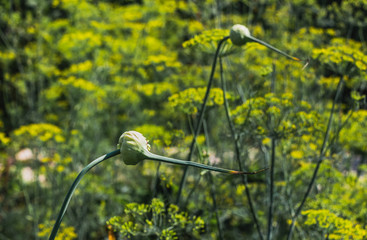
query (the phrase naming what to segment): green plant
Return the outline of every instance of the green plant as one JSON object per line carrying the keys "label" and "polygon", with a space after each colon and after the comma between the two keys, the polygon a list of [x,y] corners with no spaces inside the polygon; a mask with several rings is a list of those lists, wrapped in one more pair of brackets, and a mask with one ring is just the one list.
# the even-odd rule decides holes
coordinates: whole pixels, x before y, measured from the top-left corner
{"label": "green plant", "polygon": [[148,239],[178,239],[184,237],[192,239],[198,239],[200,234],[204,229],[205,222],[200,217],[194,216],[190,216],[185,212],[181,212],[178,206],[171,204],[169,206],[165,206],[164,202],[157,198],[153,198],[150,204],[146,204],[130,203],[125,206],[123,216],[115,216],[108,220],[107,223],[112,230],[119,232],[122,238],[141,239],[143,238]]}
{"label": "green plant", "polygon": [[344,238],[359,239],[365,239],[367,234],[367,230],[363,229],[359,224],[356,224],[349,220],[338,216],[328,210],[313,210],[302,211],[302,215],[306,216],[307,218],[305,222],[306,225],[317,225],[321,229],[325,229],[324,237],[330,239],[340,239]]}
{"label": "green plant", "polygon": [[[366,187],[366,98],[366,2],[361,0],[319,1],[314,0],[276,1],[199,1],[107,0],[100,2],[87,0],[21,1],[0,0],[0,223],[0,239],[42,239],[49,235],[56,214],[55,207],[83,168],[107,149],[113,149],[119,132],[134,129],[150,139],[151,152],[175,159],[187,159],[190,154],[192,162],[216,167],[252,171],[269,165],[270,169],[263,174],[234,176],[191,167],[187,169],[184,187],[180,188],[183,171],[182,166],[154,161],[141,161],[136,165],[126,165],[118,161],[104,161],[103,167],[94,168],[80,182],[61,224],[81,239],[102,239],[106,237],[106,220],[123,212],[124,206],[134,202],[150,205],[153,198],[163,199],[166,207],[175,202],[189,216],[200,216],[205,223],[200,239],[284,239],[288,236],[294,239],[312,239],[331,238],[335,228],[323,228],[319,223],[309,224],[303,211],[311,210],[311,219],[323,216],[347,221],[363,230],[367,222]],[[260,39],[290,55],[301,57],[302,61],[291,61],[255,41]],[[209,79],[214,72],[205,110],[201,113]],[[214,71],[213,60],[219,41],[228,36],[219,49]],[[237,46],[231,41],[231,33],[240,37]],[[348,232],[338,232],[336,238],[349,238]],[[343,81],[340,92],[336,94],[341,77]],[[238,22],[246,26],[238,26],[231,30]],[[198,133],[193,144],[196,129]]]}
{"label": "green plant", "polygon": [[74,181],[65,197],[65,198],[49,238],[51,240],[55,239],[59,228],[75,190],[81,180],[88,171],[100,163],[121,153],[122,159],[126,165],[135,165],[140,162],[146,159],[187,166],[191,166],[208,170],[231,174],[256,174],[266,170],[266,168],[255,172],[245,172],[241,171],[229,170],[212,166],[208,166],[203,164],[193,162],[189,162],[157,155],[149,152],[150,147],[147,142],[145,138],[141,133],[134,131],[129,131],[122,134],[117,145],[119,149],[104,155],[96,159],[83,168]]}

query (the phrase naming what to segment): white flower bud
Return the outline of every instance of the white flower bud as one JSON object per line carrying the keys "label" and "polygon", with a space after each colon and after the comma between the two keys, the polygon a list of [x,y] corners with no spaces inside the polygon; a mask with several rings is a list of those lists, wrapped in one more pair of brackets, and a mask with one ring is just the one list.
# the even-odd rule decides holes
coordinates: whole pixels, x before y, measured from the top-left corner
{"label": "white flower bud", "polygon": [[147,142],[146,138],[140,133],[135,131],[128,131],[123,133],[119,139],[119,142],[117,146],[120,150],[121,152],[122,159],[126,165],[135,165],[141,161],[147,158],[146,153],[150,151],[150,146]]}
{"label": "white flower bud", "polygon": [[230,31],[230,38],[233,44],[239,46],[246,44],[246,43],[252,41],[248,38],[252,36],[251,35],[250,32],[247,27],[244,26],[239,24],[237,24],[233,26]]}

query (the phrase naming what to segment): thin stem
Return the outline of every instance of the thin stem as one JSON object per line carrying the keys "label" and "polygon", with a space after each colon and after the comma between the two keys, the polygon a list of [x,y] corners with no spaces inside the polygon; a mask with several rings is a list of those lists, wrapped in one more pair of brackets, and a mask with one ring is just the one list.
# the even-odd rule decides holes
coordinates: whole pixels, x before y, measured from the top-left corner
{"label": "thin stem", "polygon": [[[213,210],[215,214],[218,231],[219,235],[219,239],[221,240],[225,239],[223,237],[222,225],[220,221],[219,214],[216,201],[216,194],[215,187],[212,174],[210,173],[212,172],[208,172],[208,174],[207,174],[209,182],[211,186],[210,190],[210,194],[212,199],[213,205]],[[205,134],[205,138],[208,151],[210,147],[208,130],[206,122],[206,120],[204,120],[203,123],[203,129]]]}
{"label": "thin stem", "polygon": [[275,93],[275,89],[276,75],[276,66],[274,62],[273,62],[272,66],[272,70],[271,85],[271,93]]}
{"label": "thin stem", "polygon": [[218,210],[216,200],[216,196],[215,187],[212,175],[209,171],[208,175],[209,181],[211,185],[210,193],[212,198],[213,204],[213,208],[215,215],[216,218],[218,231],[219,235],[219,239],[222,240],[224,239],[223,234],[221,222],[220,222]]}
{"label": "thin stem", "polygon": [[161,164],[161,162],[159,162],[156,169],[156,176],[154,182],[152,191],[153,193],[152,195],[154,199],[156,197],[158,184],[160,176],[160,172],[159,171]]}
{"label": "thin stem", "polygon": [[347,116],[343,123],[341,123],[337,130],[335,135],[330,139],[329,144],[326,149],[332,148],[331,147],[331,145],[335,142],[337,137],[339,136],[340,132],[345,126],[348,122],[352,115],[353,115],[354,111],[351,111]]}
{"label": "thin stem", "polygon": [[[276,136],[272,136],[271,141],[271,161],[270,166],[269,187],[270,188],[269,195],[269,204],[268,219],[267,238],[268,240],[272,239],[272,232],[273,228],[272,227],[273,216],[274,206],[273,208],[274,200],[274,181],[275,161],[276,140]],[[274,64],[273,63],[272,68],[273,68],[271,82],[271,92],[275,94],[275,90],[276,70],[276,65]],[[270,124],[268,125],[273,126],[271,123],[273,120],[271,116],[270,116],[269,120]]]}
{"label": "thin stem", "polygon": [[326,131],[321,149],[319,155],[316,167],[313,174],[312,178],[309,184],[306,192],[303,198],[301,203],[292,219],[292,221],[288,235],[287,239],[290,240],[292,239],[292,235],[296,221],[297,217],[299,216],[308,196],[310,193],[316,179],[317,175],[319,169],[325,154],[326,147],[328,140],[330,132],[332,120],[333,118],[335,106],[336,102],[340,95],[343,83],[343,76],[341,76],[338,84],[335,96],[333,101],[332,108],[330,114]]}
{"label": "thin stem", "polygon": [[200,173],[195,183],[194,182],[194,186],[190,189],[192,190],[188,193],[184,206],[186,206],[188,203],[190,198],[197,188],[202,177],[202,173],[201,175]]}
{"label": "thin stem", "polygon": [[[227,121],[229,125],[231,132],[232,138],[233,138],[236,155],[236,159],[240,170],[242,171],[244,169],[241,162],[239,138],[236,132],[235,128],[231,119],[230,114],[229,105],[226,96],[226,85],[225,80],[223,76],[223,67],[222,60],[221,58],[219,59],[220,65],[220,69],[221,83],[223,92],[224,104]],[[243,174],[242,178],[242,182],[245,187],[245,191],[249,206],[251,214],[257,230],[259,237],[260,240],[264,240],[261,230],[259,222],[257,218],[252,199],[248,186],[247,176]]]}
{"label": "thin stem", "polygon": [[[194,151],[197,136],[198,136],[200,131],[206,107],[214,77],[214,74],[216,66],[217,59],[220,51],[221,45],[229,38],[228,36],[223,38],[223,39],[219,41],[218,46],[215,53],[213,62],[210,76],[205,95],[199,116],[199,120],[197,124],[192,142],[191,142],[189,154],[187,160],[187,161],[191,161]],[[178,192],[177,197],[176,203],[179,204],[179,203],[184,185],[186,180],[188,167],[187,169],[187,166],[184,170],[183,176],[182,176]]]}
{"label": "thin stem", "polygon": [[84,168],[81,171],[71,186],[65,198],[62,206],[59,213],[56,221],[54,225],[53,229],[49,238],[49,240],[51,240],[55,239],[56,235],[66,211],[69,204],[72,196],[76,188],[83,177],[89,170],[103,161],[108,159],[121,153],[119,149],[104,155],[96,159],[90,163]]}
{"label": "thin stem", "polygon": [[[188,203],[192,195],[197,188],[201,179],[202,175],[203,174],[198,174],[197,179],[194,184],[194,185],[191,189],[191,190],[188,194],[186,199],[182,206],[187,206]],[[194,129],[192,116],[190,115],[188,115],[188,123],[191,134],[194,134]],[[200,145],[197,144],[197,142],[196,141],[196,146],[198,151],[198,157],[200,162],[203,162],[202,150],[200,149]],[[204,128],[205,130],[205,121],[203,121]]]}
{"label": "thin stem", "polygon": [[272,230],[273,212],[274,192],[274,172],[275,154],[275,150],[276,142],[275,137],[272,137],[271,146],[271,155],[270,174],[270,189],[269,200],[270,204],[269,204],[268,223],[268,231],[267,238],[268,240],[272,239]]}
{"label": "thin stem", "polygon": [[290,59],[296,61],[302,61],[302,60],[296,57],[291,56],[284,52],[263,41],[256,38],[252,36],[246,36],[254,42],[256,42],[282,55],[285,56]]}
{"label": "thin stem", "polygon": [[233,170],[226,169],[207,165],[195,162],[176,159],[163,156],[162,156],[148,152],[145,153],[147,161],[148,160],[152,160],[157,161],[174,164],[186,166],[188,167],[189,166],[204,169],[211,171],[213,171],[230,174],[235,175],[244,175],[242,174],[252,175],[257,174],[264,171],[268,169],[268,168],[261,169],[253,172],[248,172]]}

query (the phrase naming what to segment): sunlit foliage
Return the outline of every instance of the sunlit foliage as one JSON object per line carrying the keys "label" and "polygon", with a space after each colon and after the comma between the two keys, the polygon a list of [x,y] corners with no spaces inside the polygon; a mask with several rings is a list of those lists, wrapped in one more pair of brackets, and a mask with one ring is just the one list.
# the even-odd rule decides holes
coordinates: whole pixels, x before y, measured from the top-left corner
{"label": "sunlit foliage", "polygon": [[[80,170],[93,159],[115,149],[119,134],[127,130],[135,130],[144,134],[150,142],[153,152],[182,159],[187,159],[205,94],[217,44],[235,23],[246,25],[254,36],[294,56],[301,58],[303,62],[293,62],[257,43],[250,43],[236,48],[228,39],[220,51],[212,87],[191,161],[238,169],[237,153],[244,170],[252,171],[269,166],[274,156],[274,186],[273,239],[286,239],[290,222],[304,195],[318,162],[322,161],[316,180],[293,231],[293,239],[361,239],[366,236],[367,212],[367,166],[367,116],[366,112],[367,72],[366,26],[367,2],[362,0],[323,1],[309,0],[281,1],[169,1],[142,0],[138,1],[42,0],[12,1],[0,0],[0,223],[0,239],[46,239],[68,188]],[[147,236],[152,233],[153,238],[172,239],[260,239],[249,207],[246,189],[250,192],[261,231],[265,237],[268,223],[270,181],[268,172],[247,177],[247,189],[243,179],[189,168],[181,199],[177,199],[184,167],[146,161],[134,166],[125,166],[118,157],[100,164],[81,182],[71,202],[58,237],[64,239],[105,239],[108,234],[106,219],[123,236]],[[329,116],[334,102],[335,110],[330,129],[330,135],[322,149]],[[339,97],[334,101],[337,87],[340,82],[342,87]],[[154,216],[165,219],[160,223]]]}

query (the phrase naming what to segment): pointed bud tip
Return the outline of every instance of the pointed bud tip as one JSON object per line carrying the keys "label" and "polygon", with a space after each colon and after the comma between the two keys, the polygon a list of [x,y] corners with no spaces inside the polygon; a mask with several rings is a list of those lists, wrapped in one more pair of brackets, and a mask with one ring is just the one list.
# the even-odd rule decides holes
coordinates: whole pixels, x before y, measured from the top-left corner
{"label": "pointed bud tip", "polygon": [[232,171],[229,172],[229,174],[237,175],[241,175],[246,174],[244,172],[232,170]]}
{"label": "pointed bud tip", "polygon": [[260,173],[269,169],[269,167],[263,169],[261,169],[257,171],[253,172],[249,172],[237,171],[233,170],[229,172],[229,174],[238,175],[252,175]]}

